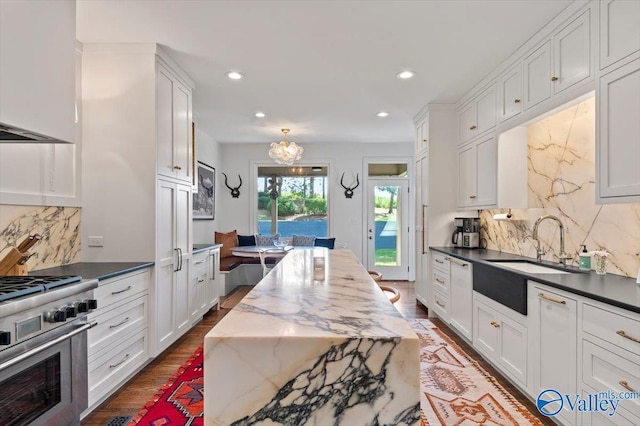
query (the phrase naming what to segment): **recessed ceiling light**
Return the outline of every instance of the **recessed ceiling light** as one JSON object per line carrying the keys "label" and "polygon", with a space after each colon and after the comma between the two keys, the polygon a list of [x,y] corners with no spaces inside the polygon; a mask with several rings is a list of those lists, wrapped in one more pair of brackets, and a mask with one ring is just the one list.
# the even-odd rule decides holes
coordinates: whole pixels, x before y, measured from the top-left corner
{"label": "recessed ceiling light", "polygon": [[263,118],[267,115],[265,113],[261,112],[256,112],[255,115],[255,117],[259,118]]}
{"label": "recessed ceiling light", "polygon": [[377,116],[380,117],[386,117],[390,114],[387,112],[382,111],[382,112],[377,113]]}
{"label": "recessed ceiling light", "polygon": [[239,80],[243,78],[245,76],[241,73],[236,71],[231,71],[226,74],[228,78],[235,80]]}
{"label": "recessed ceiling light", "polygon": [[406,70],[397,74],[397,78],[402,79],[408,79],[412,78],[415,74],[414,72],[407,70]]}

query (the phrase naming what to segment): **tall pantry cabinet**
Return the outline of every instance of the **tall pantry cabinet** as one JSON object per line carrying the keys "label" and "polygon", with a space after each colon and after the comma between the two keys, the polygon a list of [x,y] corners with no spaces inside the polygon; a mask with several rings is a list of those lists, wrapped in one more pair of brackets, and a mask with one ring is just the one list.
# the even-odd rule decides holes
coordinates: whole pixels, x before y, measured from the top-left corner
{"label": "tall pantry cabinet", "polygon": [[192,244],[192,100],[193,82],[157,44],[88,44],[83,46],[83,217],[81,234],[86,243],[89,237],[102,237],[102,246],[83,245],[83,261],[154,261],[155,265],[150,292],[150,355],[155,357],[189,329],[188,293]]}

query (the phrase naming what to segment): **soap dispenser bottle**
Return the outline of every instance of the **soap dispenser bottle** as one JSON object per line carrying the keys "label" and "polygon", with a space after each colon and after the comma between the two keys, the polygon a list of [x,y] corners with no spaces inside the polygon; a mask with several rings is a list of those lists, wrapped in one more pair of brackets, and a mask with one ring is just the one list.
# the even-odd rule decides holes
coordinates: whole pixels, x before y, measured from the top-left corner
{"label": "soap dispenser bottle", "polygon": [[590,270],[591,268],[591,256],[588,252],[586,248],[586,245],[582,245],[581,244],[582,250],[579,254],[579,269],[582,270]]}

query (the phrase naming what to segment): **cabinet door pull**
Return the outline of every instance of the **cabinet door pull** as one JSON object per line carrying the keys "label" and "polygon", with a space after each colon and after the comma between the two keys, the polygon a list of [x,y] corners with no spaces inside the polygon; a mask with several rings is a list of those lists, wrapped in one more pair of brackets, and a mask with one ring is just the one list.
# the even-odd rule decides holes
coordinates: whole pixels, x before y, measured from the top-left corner
{"label": "cabinet door pull", "polygon": [[437,300],[436,299],[436,304],[441,307],[444,308],[445,308],[445,305],[441,303]]}
{"label": "cabinet door pull", "polygon": [[558,77],[554,76],[552,76],[551,78],[551,82],[552,81],[554,82],[558,80]]}
{"label": "cabinet door pull", "polygon": [[519,103],[522,101],[520,99],[516,99],[515,98],[514,103]]}
{"label": "cabinet door pull", "polygon": [[129,358],[130,354],[128,352],[120,361],[114,364],[110,364],[109,366],[110,368],[114,368],[118,366],[124,362]]}
{"label": "cabinet door pull", "polygon": [[618,382],[622,387],[631,392],[636,393],[637,393],[637,391],[631,387],[629,386],[627,381],[622,380]]}
{"label": "cabinet door pull", "polygon": [[173,167],[175,170],[181,170],[182,169],[181,166],[177,166],[177,165]]}
{"label": "cabinet door pull", "polygon": [[469,199],[475,199],[478,197],[475,195],[471,195],[470,194]]}
{"label": "cabinet door pull", "polygon": [[444,262],[440,260],[436,259],[434,259],[436,263],[444,264]]}
{"label": "cabinet door pull", "polygon": [[539,293],[539,297],[548,301],[550,301],[559,304],[565,305],[567,301],[563,300],[554,298],[547,296],[543,293]]}
{"label": "cabinet door pull", "polygon": [[490,323],[493,327],[498,328],[500,327],[500,324],[495,321],[491,321]]}
{"label": "cabinet door pull", "polygon": [[115,295],[123,293],[132,289],[132,286],[129,286],[124,289],[116,291],[111,292],[112,295]]}
{"label": "cabinet door pull", "polygon": [[200,283],[204,282],[206,280],[202,279],[198,279],[197,282]]}
{"label": "cabinet door pull", "polygon": [[205,262],[205,260],[202,260],[194,262],[194,266],[197,265],[201,264]]}
{"label": "cabinet door pull", "polygon": [[474,130],[478,127],[476,125],[472,125],[470,128],[470,130]]}
{"label": "cabinet door pull", "polygon": [[629,335],[623,330],[619,330],[615,332],[617,333],[617,334],[625,338],[633,341],[637,343],[640,343],[640,339],[637,338]]}
{"label": "cabinet door pull", "polygon": [[108,327],[111,329],[116,328],[126,323],[130,320],[130,317],[126,317],[124,320],[117,324],[111,325]]}
{"label": "cabinet door pull", "polygon": [[453,263],[463,267],[467,267],[468,265],[468,263],[458,261],[452,258],[449,258],[448,260]]}
{"label": "cabinet door pull", "polygon": [[435,278],[435,279],[438,283],[445,284],[445,281],[438,279],[440,278]]}

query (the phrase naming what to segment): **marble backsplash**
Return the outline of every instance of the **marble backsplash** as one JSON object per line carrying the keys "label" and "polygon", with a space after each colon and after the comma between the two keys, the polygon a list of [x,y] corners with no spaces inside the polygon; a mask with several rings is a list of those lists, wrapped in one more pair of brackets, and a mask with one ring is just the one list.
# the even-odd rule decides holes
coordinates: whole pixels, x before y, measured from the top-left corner
{"label": "marble backsplash", "polygon": [[51,207],[0,205],[0,259],[4,257],[12,247],[18,246],[24,238],[31,234],[40,234],[42,239],[29,250],[33,255],[26,263],[29,270],[35,270],[62,265],[79,261],[80,253],[80,208],[74,207]]}
{"label": "marble backsplash", "polygon": [[[604,248],[610,253],[607,272],[636,278],[640,264],[640,203],[595,205],[595,102],[592,98],[531,125],[527,128],[528,146],[528,209],[512,209],[512,219],[508,221],[494,221],[493,214],[507,212],[503,210],[484,210],[480,212],[482,237],[487,241],[487,248],[530,257],[536,257],[536,242],[532,237],[533,225],[538,217],[549,214],[556,216],[562,221],[565,229],[565,251],[575,258],[567,263],[577,265],[578,253],[581,244],[586,244],[589,251]],[[539,228],[542,250],[548,252],[542,259],[557,261],[560,237],[558,223],[548,220],[541,223]]]}

